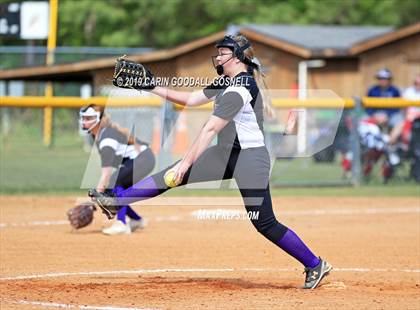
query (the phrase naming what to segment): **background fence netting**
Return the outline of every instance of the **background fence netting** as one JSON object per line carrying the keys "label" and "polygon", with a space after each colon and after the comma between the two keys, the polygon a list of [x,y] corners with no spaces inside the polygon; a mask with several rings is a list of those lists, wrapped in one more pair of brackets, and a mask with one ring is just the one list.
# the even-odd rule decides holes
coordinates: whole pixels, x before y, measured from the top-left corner
{"label": "background fence netting", "polygon": [[[1,157],[0,168],[1,172],[0,187],[2,192],[47,191],[73,191],[95,185],[100,171],[99,159],[90,139],[80,134],[78,120],[78,109],[56,108],[53,113],[53,144],[49,148],[42,145],[43,129],[43,110],[35,108],[9,108],[1,107],[1,136],[0,151]],[[265,123],[265,139],[273,158],[271,181],[271,186],[297,186],[346,185],[350,184],[350,178],[344,174],[341,165],[342,158],[350,147],[350,133],[346,125],[345,117],[349,112],[344,113],[337,127],[337,135],[330,141],[335,129],[331,129],[330,119],[336,117],[337,113],[325,110],[307,111],[309,117],[318,124],[317,133],[308,131],[307,145],[321,144],[327,146],[312,155],[296,156],[296,143],[290,140],[290,136],[283,136],[281,123]],[[114,121],[132,130],[138,138],[148,142],[157,156],[155,171],[182,157],[212,111],[208,109],[176,110],[168,103],[161,106],[120,107],[107,107],[106,110]],[[277,109],[277,117],[283,121],[287,118],[290,109]]]}

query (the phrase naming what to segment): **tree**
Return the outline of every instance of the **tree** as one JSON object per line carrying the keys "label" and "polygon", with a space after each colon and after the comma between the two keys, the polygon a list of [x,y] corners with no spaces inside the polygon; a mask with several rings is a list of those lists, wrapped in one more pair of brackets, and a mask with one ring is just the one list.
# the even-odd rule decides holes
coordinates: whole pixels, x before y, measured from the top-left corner
{"label": "tree", "polygon": [[[229,24],[259,23],[268,24],[276,23],[291,24],[377,25],[388,25],[398,27],[417,22],[420,15],[420,2],[416,0],[198,0],[194,1],[184,0],[59,0],[58,33],[58,46],[65,46],[144,47],[151,47],[160,48],[169,47],[225,29]],[[0,44],[18,44],[23,41],[0,38]],[[39,44],[46,45],[42,40]],[[2,2],[11,0],[0,0]]]}

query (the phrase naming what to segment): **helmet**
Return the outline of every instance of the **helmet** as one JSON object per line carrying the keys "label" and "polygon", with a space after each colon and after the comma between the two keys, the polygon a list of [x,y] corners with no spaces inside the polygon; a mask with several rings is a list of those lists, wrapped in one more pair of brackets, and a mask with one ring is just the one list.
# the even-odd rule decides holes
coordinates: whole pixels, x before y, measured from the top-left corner
{"label": "helmet", "polygon": [[390,70],[386,68],[385,68],[378,70],[375,75],[377,79],[388,79],[388,80],[392,78],[392,74]]}
{"label": "helmet", "polygon": [[[79,112],[79,123],[80,129],[84,132],[90,133],[93,128],[99,123],[102,117],[102,113],[101,112],[94,109],[94,105],[92,104],[85,107],[81,108]],[[84,121],[83,117],[91,117],[93,118],[87,121]],[[88,125],[88,128],[85,128],[84,125]]]}
{"label": "helmet", "polygon": [[[257,64],[252,60],[245,56],[244,51],[251,46],[249,42],[246,39],[246,43],[242,46],[239,46],[239,45],[232,36],[228,35],[227,34],[224,38],[216,43],[216,48],[221,48],[223,47],[228,48],[232,51],[234,56],[240,60],[242,62],[252,68],[258,68],[258,64]],[[213,59],[213,63],[218,73],[221,74],[223,73],[223,65],[215,65],[215,63]]]}
{"label": "helmet", "polygon": [[244,62],[245,58],[244,51],[248,48],[250,47],[250,43],[246,42],[244,46],[240,47],[238,43],[234,40],[232,36],[226,35],[224,38],[216,43],[216,48],[226,47],[227,48],[231,49],[234,55],[242,62]]}

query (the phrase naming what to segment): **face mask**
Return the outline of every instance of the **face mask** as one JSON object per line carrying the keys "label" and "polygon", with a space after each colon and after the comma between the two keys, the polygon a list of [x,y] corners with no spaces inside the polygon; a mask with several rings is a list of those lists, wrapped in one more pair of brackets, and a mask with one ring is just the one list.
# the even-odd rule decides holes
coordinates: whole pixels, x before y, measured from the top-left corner
{"label": "face mask", "polygon": [[[79,125],[82,132],[90,133],[95,126],[100,123],[100,112],[96,111],[91,107],[86,108],[82,108],[79,113]],[[89,121],[85,121],[84,122],[83,117],[95,117],[95,118]]]}

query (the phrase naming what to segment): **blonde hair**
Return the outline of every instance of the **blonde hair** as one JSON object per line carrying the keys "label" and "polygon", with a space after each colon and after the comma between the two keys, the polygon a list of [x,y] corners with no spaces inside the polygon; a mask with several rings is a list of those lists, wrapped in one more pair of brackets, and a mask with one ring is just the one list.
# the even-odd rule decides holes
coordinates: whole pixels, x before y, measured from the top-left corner
{"label": "blonde hair", "polygon": [[[256,69],[248,65],[247,66],[248,72],[251,73],[254,77],[261,94],[262,98],[263,108],[264,115],[270,118],[275,117],[275,111],[272,105],[271,97],[269,95],[267,86],[264,79],[265,75],[261,71],[261,64],[259,64]],[[242,35],[237,35],[232,37],[238,44],[241,47],[248,43],[248,39]],[[251,46],[244,50],[244,56],[252,61],[255,57],[254,50]]]}
{"label": "blonde hair", "polygon": [[102,106],[100,106],[92,104],[93,105],[90,105],[95,111],[100,112],[101,116],[99,127],[101,129],[106,127],[110,127],[116,130],[126,137],[127,139],[127,143],[128,145],[132,145],[136,144],[136,138],[132,135],[128,129],[123,127],[116,123],[111,121],[111,119],[109,115],[105,114],[105,108]]}

